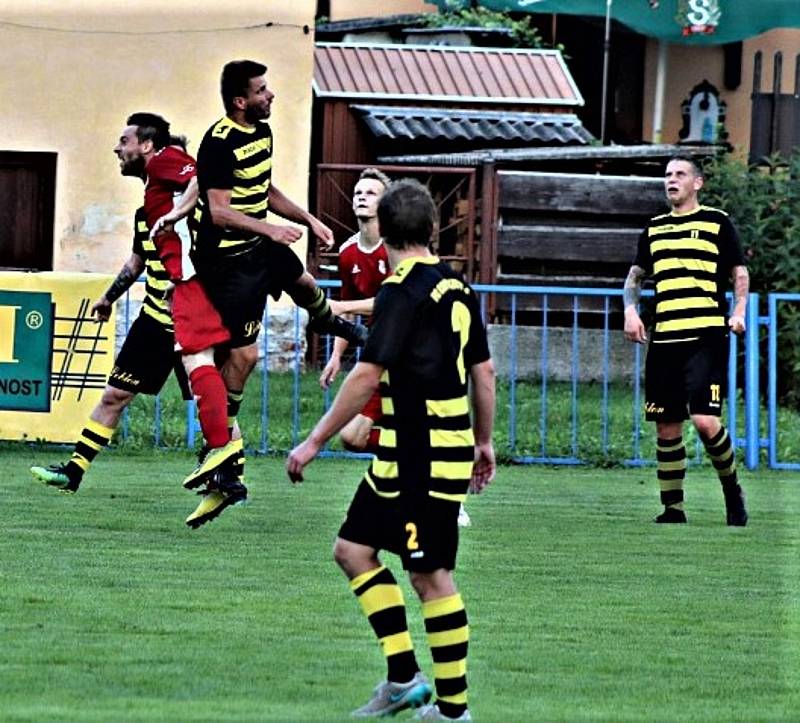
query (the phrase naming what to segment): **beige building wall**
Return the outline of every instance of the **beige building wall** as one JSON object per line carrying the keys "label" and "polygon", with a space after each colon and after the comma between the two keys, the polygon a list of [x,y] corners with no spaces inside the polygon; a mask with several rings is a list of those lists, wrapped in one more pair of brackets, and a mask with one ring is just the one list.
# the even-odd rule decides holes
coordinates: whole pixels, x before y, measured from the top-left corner
{"label": "beige building wall", "polygon": [[378,17],[386,15],[413,13],[435,12],[439,9],[435,4],[424,2],[424,0],[392,0],[386,3],[366,3],[362,0],[330,0],[330,21],[336,21],[367,17]]}
{"label": "beige building wall", "polygon": [[[133,213],[142,200],[143,186],[137,179],[120,177],[118,161],[112,152],[127,115],[138,110],[156,111],[170,120],[174,131],[188,136],[193,155],[206,129],[224,113],[219,93],[219,74],[225,62],[246,57],[268,64],[268,83],[276,93],[271,122],[275,138],[274,179],[278,187],[303,206],[307,203],[313,57],[314,0],[226,0],[225,4],[215,0],[130,0],[125,4],[94,0],[5,0],[2,19],[16,24],[0,24],[0,44],[3,48],[3,67],[0,79],[0,150],[57,152],[54,269],[64,271],[115,272],[130,253]],[[305,239],[295,249],[305,259]]]}
{"label": "beige building wall", "polygon": [[[725,89],[723,80],[724,56],[722,46],[708,46],[704,47],[673,45],[669,47],[664,118],[662,140],[667,143],[677,142],[682,124],[680,107],[694,86],[706,79],[719,90],[721,99],[727,103],[726,127],[729,133],[729,142],[745,156],[750,146],[751,122],[751,95],[753,88],[753,68],[755,53],[760,50],[763,54],[761,91],[769,91],[772,87],[775,51],[783,51],[783,74],[782,93],[793,92],[795,59],[800,50],[800,29],[777,29],[745,41],[743,45],[741,85],[734,91]],[[650,39],[647,46],[645,76],[643,137],[652,140],[654,98],[656,78],[658,42]]]}

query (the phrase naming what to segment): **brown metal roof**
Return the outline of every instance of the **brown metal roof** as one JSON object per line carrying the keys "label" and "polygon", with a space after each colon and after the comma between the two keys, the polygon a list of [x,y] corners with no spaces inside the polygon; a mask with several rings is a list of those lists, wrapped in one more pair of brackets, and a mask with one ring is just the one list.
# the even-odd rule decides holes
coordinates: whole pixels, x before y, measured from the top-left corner
{"label": "brown metal roof", "polygon": [[315,50],[314,76],[313,83],[316,96],[377,100],[399,99],[490,104],[513,104],[574,106],[583,105],[583,100],[558,50],[537,49],[506,49],[475,47],[450,47],[419,45],[401,45],[318,43]]}

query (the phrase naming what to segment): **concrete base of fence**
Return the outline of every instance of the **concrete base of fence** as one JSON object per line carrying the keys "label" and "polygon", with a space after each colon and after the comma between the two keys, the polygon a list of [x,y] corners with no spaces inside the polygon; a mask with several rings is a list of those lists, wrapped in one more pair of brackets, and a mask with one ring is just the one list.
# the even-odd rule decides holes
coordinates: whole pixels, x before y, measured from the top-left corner
{"label": "concrete base of fence", "polygon": [[[576,352],[578,356],[576,367],[578,382],[601,382],[604,377],[605,361],[605,343],[603,330],[578,329],[577,342],[573,350],[573,329],[547,327],[547,379],[555,381],[571,381],[573,376],[573,359]],[[542,356],[543,329],[539,327],[517,326],[516,331],[516,375],[518,379],[541,380],[543,367]],[[608,381],[631,383],[634,371],[634,346],[625,340],[621,330],[609,330],[608,335]],[[498,375],[508,379],[512,375],[511,354],[512,327],[508,325],[490,325],[488,329],[489,342]],[[641,362],[643,367],[645,354],[642,348]]]}
{"label": "concrete base of fence", "polygon": [[[259,355],[259,365],[263,364],[265,352],[269,371],[283,372],[293,370],[298,356],[302,370],[305,365],[306,341],[306,328],[308,321],[308,313],[303,309],[299,309],[299,332],[295,335],[295,318],[296,310],[294,306],[278,307],[273,305],[268,308],[267,320],[267,349],[264,348],[264,328],[260,333],[258,341]],[[127,335],[127,330],[139,314],[142,302],[131,298],[127,312],[124,298],[118,304],[116,322],[116,350],[118,353]],[[296,338],[299,342],[299,352],[297,348]]]}

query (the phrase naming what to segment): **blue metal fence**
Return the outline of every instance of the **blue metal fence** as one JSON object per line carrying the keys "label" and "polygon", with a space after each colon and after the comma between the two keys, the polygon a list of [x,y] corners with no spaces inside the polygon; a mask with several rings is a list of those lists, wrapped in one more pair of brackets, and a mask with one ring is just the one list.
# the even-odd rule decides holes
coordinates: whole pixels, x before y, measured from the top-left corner
{"label": "blue metal fence", "polygon": [[[624,341],[621,330],[608,326],[612,311],[621,311],[621,290],[594,288],[476,285],[485,319],[489,294],[496,299],[506,296],[509,323],[503,327],[508,338],[507,368],[498,370],[508,386],[508,453],[514,462],[577,465],[588,461],[579,443],[586,428],[582,417],[581,378],[587,358],[582,345],[583,329],[579,323],[585,301],[593,298],[602,320],[600,358],[593,363],[600,368],[599,423],[599,447],[601,456],[610,455],[611,401],[616,388],[612,383],[611,364],[612,349],[621,344],[630,350],[630,372],[624,383],[630,395],[630,448],[624,459],[625,464],[635,466],[652,463],[652,454],[643,450],[642,440],[651,441],[653,434],[642,426],[642,347]],[[751,469],[758,467],[761,448],[767,448],[769,467],[785,469],[800,469],[800,463],[778,460],[777,363],[777,303],[800,301],[800,294],[769,294],[769,315],[759,316],[759,296],[751,293],[747,313],[747,330],[743,340],[731,334],[728,365],[729,377],[727,425],[736,446],[744,450],[745,465]],[[554,452],[551,448],[551,401],[550,388],[553,384],[552,363],[554,356],[564,356],[553,350],[552,336],[556,330],[550,323],[553,297],[560,298],[561,334],[570,338],[568,394],[569,401],[567,442]],[[292,371],[291,443],[297,444],[301,425],[302,364],[300,311],[294,310],[294,363]],[[761,327],[767,327],[769,335],[769,385],[767,399],[767,438],[760,438],[759,335]],[[260,432],[255,449],[263,454],[274,450],[270,442],[270,374],[265,363],[260,370]],[[523,379],[520,336],[538,334],[539,355],[538,368],[532,379]],[[194,403],[188,402],[186,417],[186,447],[193,448],[199,431]],[[534,300],[542,323],[534,329],[517,324],[521,308],[528,308]],[[534,415],[524,413],[523,392],[532,395],[535,388],[539,406]],[[155,405],[154,444],[161,445],[161,405],[159,397]],[[264,359],[268,354],[269,328],[265,322],[262,341]],[[123,304],[126,328],[132,323],[130,299]],[[524,449],[522,438],[539,437],[535,449]],[[315,394],[323,395],[325,409],[332,401],[330,391],[316,390]],[[739,356],[742,342],[744,379],[739,384]],[[339,456],[365,456],[329,449],[323,454]],[[121,430],[124,438],[130,433],[127,412]],[[328,291],[339,286],[339,282],[319,282]],[[327,338],[323,344],[325,359],[330,352],[331,343]],[[703,457],[698,439],[695,457],[698,461]],[[739,433],[739,414],[743,416],[743,435]],[[572,316],[565,331],[564,316]],[[559,425],[560,438],[564,438],[564,429]],[[572,300],[564,309],[564,298]]]}
{"label": "blue metal fence", "polygon": [[770,468],[777,469],[800,470],[800,462],[782,461],[778,459],[779,445],[778,392],[778,339],[779,335],[778,320],[778,303],[800,302],[800,293],[774,293],[768,295],[768,316],[761,321],[767,325],[769,330],[768,339],[768,418],[767,422],[768,438],[765,442],[768,452],[768,464]]}

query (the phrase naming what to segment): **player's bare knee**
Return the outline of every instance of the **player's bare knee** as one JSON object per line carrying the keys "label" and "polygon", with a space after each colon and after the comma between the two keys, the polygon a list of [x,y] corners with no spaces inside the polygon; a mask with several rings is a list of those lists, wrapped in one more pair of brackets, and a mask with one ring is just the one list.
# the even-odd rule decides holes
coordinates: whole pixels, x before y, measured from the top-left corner
{"label": "player's bare knee", "polygon": [[333,556],[336,563],[351,579],[367,571],[376,567],[380,564],[374,550],[363,545],[356,544],[338,537],[334,543],[333,552]]}
{"label": "player's bare knee", "polygon": [[451,573],[446,570],[441,569],[430,572],[422,572],[410,571],[409,578],[412,586],[421,600],[426,601],[437,599],[455,594],[456,590],[454,582]]}
{"label": "player's bare knee", "polygon": [[186,373],[190,376],[193,371],[202,366],[214,366],[214,353],[213,349],[207,349],[194,354],[187,354],[183,355],[182,360]]}
{"label": "player's bare knee", "polygon": [[717,435],[721,427],[721,423],[719,419],[713,416],[698,415],[692,418],[693,423],[698,433],[702,438],[707,440],[712,438]]}
{"label": "player's bare knee", "polygon": [[116,388],[111,386],[106,386],[100,401],[100,406],[105,410],[111,412],[117,412],[122,410],[132,401],[135,396],[133,392]]}
{"label": "player's bare knee", "polygon": [[683,428],[683,422],[656,422],[656,426],[657,436],[662,439],[675,439],[682,436]]}
{"label": "player's bare knee", "polygon": [[[258,348],[256,344],[249,344],[251,345],[237,348],[232,350],[228,359],[225,364],[227,371],[245,380],[258,361]],[[228,375],[223,372],[227,379]]]}
{"label": "player's bare knee", "polygon": [[334,543],[333,548],[333,556],[334,560],[339,567],[347,573],[351,561],[352,555],[351,545],[340,538],[337,538]]}

